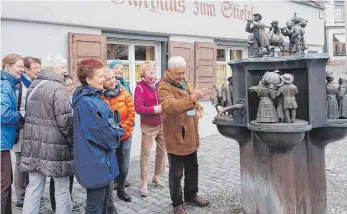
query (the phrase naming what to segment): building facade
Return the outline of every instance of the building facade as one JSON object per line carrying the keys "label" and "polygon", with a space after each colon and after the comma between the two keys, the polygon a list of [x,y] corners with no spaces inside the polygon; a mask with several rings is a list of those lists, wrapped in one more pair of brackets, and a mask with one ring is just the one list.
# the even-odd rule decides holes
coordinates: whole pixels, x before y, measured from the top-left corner
{"label": "building facade", "polygon": [[[323,7],[310,1],[281,0],[277,1],[204,1],[172,0],[106,0],[102,1],[2,1],[1,14],[1,56],[11,53],[16,53],[27,56],[42,57],[50,53],[58,53],[67,58],[69,62],[69,72],[75,78],[76,62],[82,59],[91,57],[109,63],[116,59],[122,60],[125,67],[125,77],[133,91],[139,78],[139,65],[145,61],[150,61],[156,65],[158,78],[162,76],[166,69],[168,57],[175,55],[182,55],[186,60],[188,65],[187,76],[194,84],[199,83],[200,87],[209,87],[209,92],[204,101],[205,116],[200,127],[201,137],[207,136],[218,132],[211,122],[216,112],[210,101],[214,99],[215,93],[213,85],[222,86],[226,81],[227,77],[232,75],[232,71],[227,64],[229,60],[249,57],[247,39],[249,34],[245,30],[247,19],[252,19],[254,13],[262,14],[264,23],[269,26],[272,20],[277,20],[280,27],[284,27],[287,21],[293,17],[294,13],[308,20],[308,24],[305,35],[309,51],[319,53],[323,52],[324,40],[324,18]],[[138,156],[140,149],[140,139],[141,135],[139,127],[135,127],[132,156]],[[289,40],[285,37],[286,48]]]}
{"label": "building facade", "polygon": [[325,29],[326,39],[326,46],[327,52],[331,58],[330,64],[333,66],[335,64],[341,64],[341,63],[345,64],[346,58],[346,46],[345,23],[345,11],[344,7],[345,1],[343,0],[329,0],[325,2],[326,11],[325,9],[325,23],[326,31]]}

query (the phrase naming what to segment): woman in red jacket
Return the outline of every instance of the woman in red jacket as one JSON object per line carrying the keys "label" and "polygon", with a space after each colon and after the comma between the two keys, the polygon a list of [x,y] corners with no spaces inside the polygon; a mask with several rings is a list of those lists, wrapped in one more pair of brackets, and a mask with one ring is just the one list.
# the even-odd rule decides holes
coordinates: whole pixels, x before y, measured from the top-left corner
{"label": "woman in red jacket", "polygon": [[145,198],[148,194],[148,190],[147,186],[148,182],[149,160],[153,141],[155,140],[157,144],[156,151],[154,179],[152,180],[155,186],[162,186],[160,182],[160,177],[164,171],[165,167],[165,147],[163,138],[163,134],[161,112],[162,112],[158,94],[157,95],[157,90],[160,80],[155,77],[156,72],[154,66],[149,62],[145,62],[140,69],[142,80],[138,84],[135,90],[134,102],[136,112],[140,115],[142,136],[140,161],[141,179],[142,180],[140,194]]}

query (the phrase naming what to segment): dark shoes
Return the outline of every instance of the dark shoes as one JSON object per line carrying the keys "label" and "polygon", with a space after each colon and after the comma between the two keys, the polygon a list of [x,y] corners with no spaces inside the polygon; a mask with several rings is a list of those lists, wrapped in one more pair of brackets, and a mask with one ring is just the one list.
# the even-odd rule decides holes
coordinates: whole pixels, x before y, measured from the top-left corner
{"label": "dark shoes", "polygon": [[203,207],[209,206],[210,202],[208,200],[201,197],[197,195],[195,197],[191,199],[185,200],[186,203],[192,205]]}
{"label": "dark shoes", "polygon": [[[126,180],[124,183],[125,187],[129,187],[131,184]],[[114,190],[117,190],[118,188],[118,184],[115,180],[114,185]]]}
{"label": "dark shoes", "polygon": [[118,198],[126,202],[131,202],[132,200],[131,196],[130,196],[126,193],[123,191],[117,191],[117,194]]}
{"label": "dark shoes", "polygon": [[23,207],[23,205],[24,203],[17,202],[15,206],[18,208],[22,209]]}
{"label": "dark shoes", "polygon": [[179,205],[173,208],[175,209],[173,210],[174,214],[186,214],[186,212],[183,206],[184,205]]}

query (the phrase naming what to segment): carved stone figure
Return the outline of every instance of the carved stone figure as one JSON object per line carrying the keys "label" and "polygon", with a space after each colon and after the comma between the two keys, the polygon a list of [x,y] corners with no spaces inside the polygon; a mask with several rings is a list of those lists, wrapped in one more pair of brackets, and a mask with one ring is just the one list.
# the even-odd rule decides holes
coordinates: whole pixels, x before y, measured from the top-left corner
{"label": "carved stone figure", "polygon": [[258,47],[256,42],[254,42],[254,38],[253,34],[250,34],[248,37],[248,39],[247,44],[251,45],[249,47],[249,56],[252,57],[257,57],[257,55]]}
{"label": "carved stone figure", "polygon": [[215,106],[216,109],[219,114],[219,110],[218,108],[219,106],[223,108],[232,105],[232,83],[229,83],[233,80],[232,79],[231,77],[228,78],[229,84],[227,85],[223,84],[221,88],[218,88],[214,85],[213,85],[216,91],[216,98],[217,102]]}
{"label": "carved stone figure", "polygon": [[[268,36],[269,44],[271,47],[272,45],[274,50],[277,47],[279,47],[283,54],[284,48],[284,44],[283,46],[284,40],[284,39],[281,33],[280,29],[278,25],[278,21],[276,20],[275,20],[271,22],[271,26],[269,31],[267,35]],[[272,52],[274,52],[273,50]],[[273,54],[274,56],[274,53]]]}
{"label": "carved stone figure", "polygon": [[327,105],[327,115],[328,119],[338,119],[339,117],[339,109],[338,104],[337,97],[339,94],[338,86],[333,82],[334,78],[332,74],[328,73],[326,76],[327,83],[326,87]]}
{"label": "carved stone figure", "polygon": [[250,92],[251,92],[255,91],[260,99],[260,101],[258,107],[257,116],[256,121],[262,123],[274,123],[278,122],[275,105],[274,104],[274,100],[276,97],[276,92],[275,90],[270,88],[268,81],[267,83],[263,77],[258,86],[253,86],[249,88]]}
{"label": "carved stone figure", "polygon": [[[261,23],[262,16],[260,14],[256,13],[254,15],[254,20],[247,20],[246,29],[245,27],[246,32],[252,33],[254,38],[254,42],[256,42],[258,49],[258,56],[262,56],[265,54],[271,55],[269,54],[271,54],[271,50],[270,50],[268,38],[265,31],[265,25],[262,21]],[[264,52],[264,47],[267,51],[267,53]],[[252,27],[251,25],[252,23]]]}
{"label": "carved stone figure", "polygon": [[344,77],[339,78],[339,102],[340,114],[340,118],[342,118],[346,119],[347,117],[347,78],[345,77]]}
{"label": "carved stone figure", "polygon": [[284,84],[278,89],[276,96],[283,96],[283,110],[284,108],[287,123],[294,123],[296,119],[296,114],[297,104],[296,100],[295,95],[299,93],[297,87],[292,83],[294,79],[294,76],[290,74],[285,74],[281,76],[281,78]]}
{"label": "carved stone figure", "polygon": [[299,17],[298,18],[296,13],[294,13],[294,17],[293,15],[292,21],[294,24],[294,29],[293,27],[294,32],[292,36],[294,40],[295,44],[295,51],[298,52],[302,52],[307,49],[306,45],[305,34],[305,28],[307,25],[308,21],[302,18]]}
{"label": "carved stone figure", "polygon": [[287,20],[286,27],[281,29],[281,31],[284,36],[288,36],[289,40],[289,47],[288,49],[290,54],[292,54],[293,48],[295,43],[293,35],[294,33],[293,25],[294,26],[293,22],[290,19],[288,22]]}

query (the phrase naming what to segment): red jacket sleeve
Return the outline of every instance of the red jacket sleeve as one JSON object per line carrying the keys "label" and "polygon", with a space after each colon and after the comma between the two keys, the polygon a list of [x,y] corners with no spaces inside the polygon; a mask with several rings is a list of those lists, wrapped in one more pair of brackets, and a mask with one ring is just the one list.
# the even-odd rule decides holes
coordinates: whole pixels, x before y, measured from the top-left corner
{"label": "red jacket sleeve", "polygon": [[144,114],[150,115],[154,114],[154,107],[152,106],[149,107],[144,105],[144,93],[142,88],[140,87],[142,86],[137,86],[135,90],[134,100],[135,108],[136,113],[141,114],[139,115]]}

